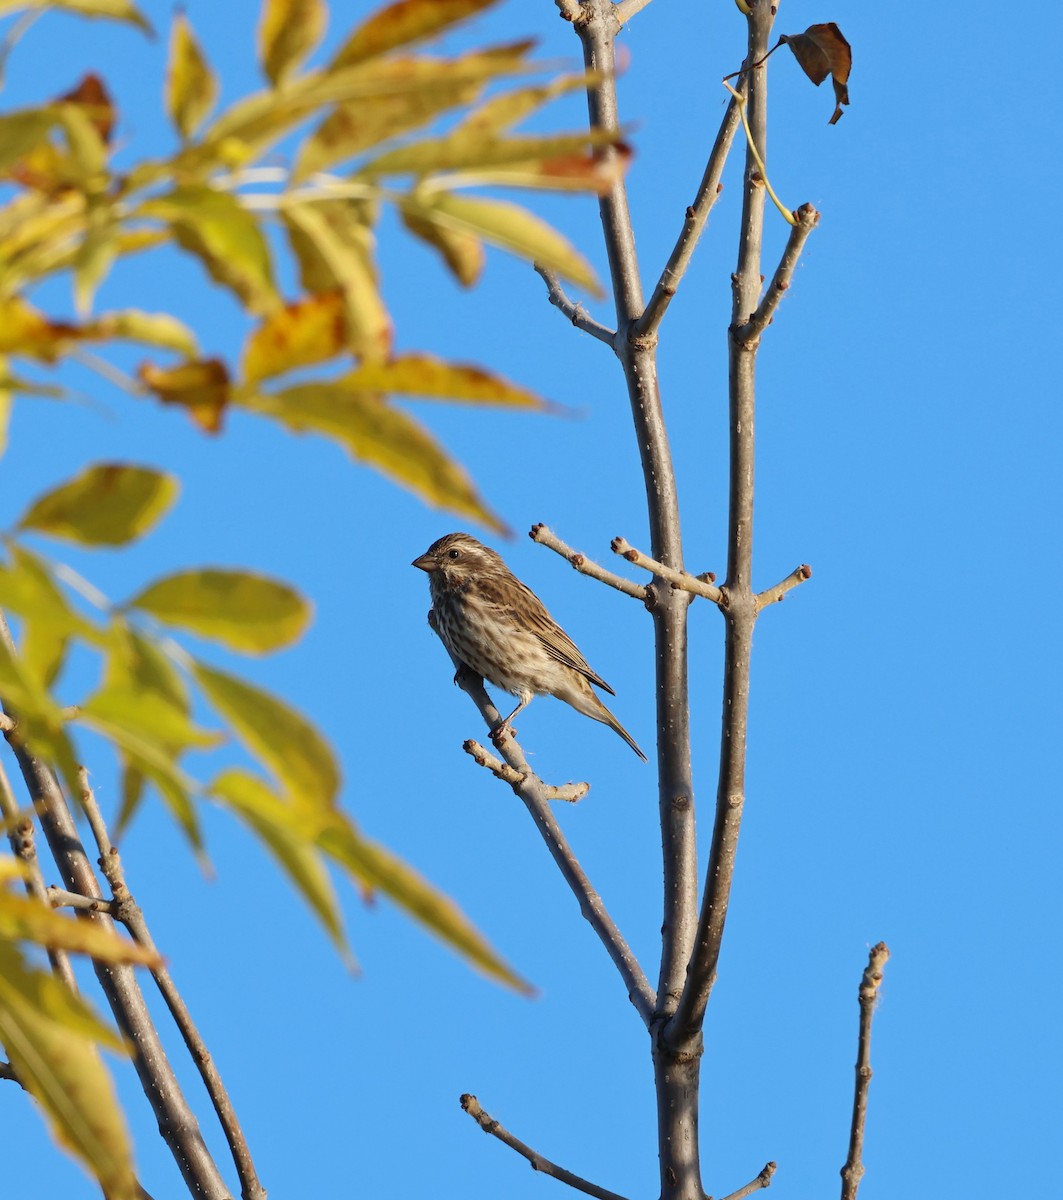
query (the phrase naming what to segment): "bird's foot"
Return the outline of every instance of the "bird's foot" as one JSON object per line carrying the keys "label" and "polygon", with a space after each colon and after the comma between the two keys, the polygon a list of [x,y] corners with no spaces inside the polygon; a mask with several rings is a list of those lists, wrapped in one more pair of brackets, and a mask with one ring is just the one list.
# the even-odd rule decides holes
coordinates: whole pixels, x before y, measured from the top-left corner
{"label": "bird's foot", "polygon": [[500,747],[504,742],[510,738],[515,738],[516,734],[515,728],[511,725],[507,723],[500,723],[491,730],[489,735],[492,742],[496,747]]}

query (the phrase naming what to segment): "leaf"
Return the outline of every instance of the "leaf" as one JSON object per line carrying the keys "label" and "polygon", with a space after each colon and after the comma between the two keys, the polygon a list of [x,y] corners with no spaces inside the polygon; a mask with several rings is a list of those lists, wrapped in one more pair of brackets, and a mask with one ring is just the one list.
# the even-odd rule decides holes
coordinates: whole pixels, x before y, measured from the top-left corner
{"label": "leaf", "polygon": [[243,351],[242,373],[247,382],[252,383],[301,367],[328,361],[347,348],[347,309],[345,296],[340,289],[320,293],[287,305],[271,314],[248,338]]}
{"label": "leaf", "polygon": [[139,1193],[132,1164],[129,1138],[111,1080],[96,1051],[95,1041],[121,1051],[119,1040],[83,1002],[50,973],[31,969],[14,946],[0,942],[0,1040],[21,1083],[41,1104],[55,1138],[95,1175],[109,1200],[133,1200]]}
{"label": "leaf", "polygon": [[337,439],[355,459],[366,463],[406,486],[431,505],[469,516],[496,530],[505,532],[505,526],[485,505],[464,469],[448,456],[425,428],[404,412],[388,405],[381,397],[345,390],[342,381],[297,385],[272,394],[259,394],[243,402],[252,410],[275,418],[296,431],[314,431]]}
{"label": "leaf", "polygon": [[482,368],[468,364],[452,363],[424,354],[410,354],[397,357],[388,362],[364,364],[343,377],[338,383],[346,392],[371,394],[387,393],[545,411],[553,407],[536,394]]}
{"label": "leaf", "polygon": [[265,0],[258,32],[260,57],[266,76],[275,87],[280,86],[291,72],[296,69],[317,46],[324,34],[328,19],[328,7],[320,0]]}
{"label": "leaf", "polygon": [[61,97],[59,101],[78,106],[89,120],[104,145],[110,144],[117,117],[116,109],[103,79],[96,73],[90,72],[85,74],[75,87]]}
{"label": "leaf", "polygon": [[533,990],[498,955],[455,903],[425,880],[418,872],[380,845],[362,835],[343,814],[338,813],[319,839],[320,848],[371,889],[381,891],[433,933],[487,975],[525,994]]}
{"label": "leaf", "polygon": [[510,203],[460,197],[449,192],[414,193],[401,199],[399,208],[423,220],[428,220],[455,231],[471,234],[531,261],[547,267],[598,296],[603,294],[591,267],[568,241],[543,221],[523,208]]}
{"label": "leaf", "polygon": [[145,202],[138,214],[168,222],[178,244],[200,260],[214,281],[232,290],[253,314],[262,315],[279,302],[273,282],[270,252],[265,238],[257,220],[232,194],[203,185],[187,185]]}
{"label": "leaf", "polygon": [[59,118],[58,110],[49,107],[19,111],[0,116],[0,173],[6,173],[15,164],[46,139]]}
{"label": "leaf", "polygon": [[137,373],[138,379],[164,403],[184,407],[198,426],[207,433],[220,432],[225,411],[231,399],[231,389],[228,368],[221,359],[210,358],[180,364],[171,368],[162,368],[149,363],[142,364]]}
{"label": "leaf", "polygon": [[176,500],[179,488],[176,477],[150,468],[113,463],[93,465],[74,478],[38,498],[20,520],[18,526],[87,545],[123,545],[141,536],[154,526]]}
{"label": "leaf", "polygon": [[842,106],[850,103],[847,85],[852,61],[851,48],[835,22],[811,25],[803,34],[781,36],[780,41],[789,46],[802,69],[811,81],[817,86],[830,74],[835,94],[836,105],[829,123],[834,125],[843,115]]}
{"label": "leaf", "polygon": [[75,304],[79,317],[84,318],[90,313],[97,289],[112,267],[119,251],[118,228],[109,220],[98,219],[91,219],[73,262]]}
{"label": "leaf", "polygon": [[280,798],[263,782],[246,771],[231,769],[219,775],[210,786],[210,793],[243,820],[260,838],[322,923],[335,944],[343,951],[347,950],[340,908],[326,867],[314,843],[317,831],[314,821]]}
{"label": "leaf", "polygon": [[550,101],[573,90],[588,89],[601,79],[596,72],[585,72],[580,74],[563,75],[545,84],[511,90],[491,97],[460,121],[455,128],[484,135],[496,135],[520,122]]}
{"label": "leaf", "polygon": [[372,254],[372,233],[360,217],[360,210],[350,204],[327,202],[291,204],[280,210],[293,252],[299,262],[301,282],[307,291],[315,293],[340,288],[344,298],[349,349],[360,358],[376,360],[386,357],[391,349],[393,333],[391,321],[378,290]]}
{"label": "leaf", "polygon": [[408,46],[438,35],[451,26],[491,7],[497,0],[399,0],[373,14],[353,32],[334,58],[333,66],[349,66],[381,55],[400,46]]}
{"label": "leaf", "polygon": [[219,89],[218,81],[207,60],[186,16],[179,9],[172,23],[166,84],[166,107],[172,121],[183,139],[188,140],[215,105]]}
{"label": "leaf", "polygon": [[114,965],[118,964],[160,966],[163,962],[157,951],[146,949],[101,924],[62,915],[40,900],[12,894],[0,888],[0,941],[24,940],[43,947],[88,955],[97,961]]}
{"label": "leaf", "polygon": [[127,605],[149,613],[162,622],[222,643],[231,649],[253,653],[265,653],[290,645],[303,634],[311,618],[311,607],[299,593],[284,583],[245,571],[201,569],[173,573],[150,585],[130,600]]}
{"label": "leaf", "polygon": [[314,726],[304,717],[275,696],[245,681],[196,661],[193,665],[194,677],[210,703],[231,725],[236,734],[253,755],[288,789],[315,806],[332,805],[339,790],[340,773],[331,748]]}
{"label": "leaf", "polygon": [[103,313],[81,329],[82,337],[89,339],[132,341],[175,351],[189,358],[194,358],[198,351],[195,335],[189,327],[169,313],[151,313],[133,309]]}
{"label": "leaf", "polygon": [[399,215],[405,227],[413,234],[439,252],[448,268],[462,286],[471,287],[478,281],[482,273],[485,260],[485,253],[482,241],[471,234],[450,228],[417,215],[405,208],[400,208]]}
{"label": "leaf", "polygon": [[153,29],[150,23],[130,0],[0,0],[0,14],[11,12],[33,7],[48,7],[70,12],[88,18],[104,18],[126,22],[136,26],[149,36],[153,35]]}
{"label": "leaf", "polygon": [[76,327],[66,323],[49,321],[40,311],[18,296],[0,302],[0,353],[21,355],[52,363],[65,352],[79,335]]}

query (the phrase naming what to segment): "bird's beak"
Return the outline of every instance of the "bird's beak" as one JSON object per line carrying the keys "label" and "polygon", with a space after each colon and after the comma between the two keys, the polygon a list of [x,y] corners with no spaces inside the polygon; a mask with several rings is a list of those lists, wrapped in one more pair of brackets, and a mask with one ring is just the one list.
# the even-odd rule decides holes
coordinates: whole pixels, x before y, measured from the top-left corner
{"label": "bird's beak", "polygon": [[438,563],[426,554],[425,554],[412,561],[411,565],[427,572],[431,572],[438,569]]}

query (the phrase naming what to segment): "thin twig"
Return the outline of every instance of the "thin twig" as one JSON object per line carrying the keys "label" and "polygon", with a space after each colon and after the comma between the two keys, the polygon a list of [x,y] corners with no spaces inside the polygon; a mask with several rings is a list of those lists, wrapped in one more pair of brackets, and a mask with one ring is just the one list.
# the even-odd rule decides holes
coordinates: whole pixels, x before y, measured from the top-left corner
{"label": "thin twig", "polygon": [[694,202],[686,211],[683,227],[667,263],[644,311],[635,323],[634,330],[638,337],[647,337],[656,333],[667,310],[690,263],[711,211],[722,189],[721,177],[739,122],[738,103],[732,98],[728,105],[711,151]]}
{"label": "thin twig", "polygon": [[758,613],[768,606],[782,601],[787,593],[812,577],[812,567],[803,563],[778,584],[757,594],[755,598],[756,609]]}
{"label": "thin twig", "polygon": [[570,300],[563,289],[557,274],[537,262],[533,267],[547,285],[549,302],[559,309],[562,313],[573,325],[612,347],[615,342],[616,334],[587,313],[581,305]]}
{"label": "thin twig", "polygon": [[47,888],[47,901],[54,908],[68,907],[75,910],[107,913],[113,916],[115,906],[109,901],[100,897],[87,896],[58,888],[53,885]]}
{"label": "thin twig", "polygon": [[[486,769],[519,792],[519,787],[526,778],[508,764],[503,762],[490,753],[478,742],[469,738],[463,745],[463,750],[472,757],[475,762]],[[583,798],[590,790],[590,785],[585,782],[563,785],[543,785],[544,791],[548,798],[571,802],[576,802]]]}
{"label": "thin twig", "polygon": [[533,1170],[549,1176],[575,1189],[600,1200],[625,1200],[622,1196],[590,1182],[555,1164],[518,1139],[482,1109],[476,1097],[470,1094],[464,1094],[459,1098],[463,1110],[470,1115],[484,1132],[496,1138],[526,1159]]}
{"label": "thin twig", "polygon": [[529,535],[533,541],[543,545],[565,558],[576,571],[606,584],[627,595],[645,602],[648,594],[646,588],[606,569],[569,546],[559,538],[544,524],[536,524],[529,530]]}
{"label": "thin twig", "polygon": [[[531,769],[514,737],[508,735],[495,744],[515,775],[506,780],[525,804],[558,867],[577,900],[582,914],[591,925],[623,978],[630,1000],[648,1026],[652,1018],[656,997],[637,959],[613,921],[568,844],[550,809],[550,789]],[[498,728],[501,717],[484,688],[482,680],[455,661],[457,672],[455,682],[471,697],[491,731]]]}
{"label": "thin twig", "polygon": [[[242,1128],[214,1061],[166,967],[162,964],[151,972],[205,1085],[228,1143],[241,1183],[243,1200],[265,1200],[266,1192],[259,1181]],[[116,920],[123,924],[137,943],[148,950],[157,950],[142,911],[129,891],[118,851],[113,845],[93,791],[88,781],[88,773],[82,768],[79,773],[82,805],[99,851],[101,868],[111,888],[114,899],[111,909]]]}
{"label": "thin twig", "polygon": [[694,576],[686,572],[668,567],[633,547],[623,537],[615,537],[610,544],[613,551],[634,565],[651,572],[667,581],[673,588],[706,598],[719,605],[725,605],[726,599],[721,589],[714,586],[707,578]]}
{"label": "thin twig", "polygon": [[756,1178],[734,1192],[723,1198],[723,1200],[743,1200],[750,1195],[759,1190],[769,1187],[777,1167],[776,1162],[772,1161],[766,1164]]}
{"label": "thin twig", "polygon": [[623,0],[615,5],[614,12],[617,21],[621,27],[625,24],[635,15],[650,4],[652,0]]}
{"label": "thin twig", "polygon": [[747,343],[760,335],[771,322],[785,292],[789,288],[793,273],[806,241],[819,220],[819,212],[810,204],[804,204],[796,212],[797,221],[792,227],[788,240],[773,278],[756,311],[745,324],[735,331],[735,335],[739,340]]}
{"label": "thin twig", "polygon": [[[36,848],[34,822],[28,813],[21,816],[5,769],[0,763],[0,815],[9,826],[9,840],[13,853],[26,866],[27,874],[24,886],[27,893],[43,903],[48,904],[48,894]],[[57,975],[71,991],[77,992],[77,983],[67,952],[61,949],[49,948],[48,953],[49,962]],[[15,724],[10,722],[10,728],[3,730],[9,733]]]}
{"label": "thin twig", "polygon": [[870,1047],[873,1016],[885,965],[891,955],[884,941],[871,948],[867,967],[863,973],[858,995],[860,1014],[857,1062],[855,1066],[855,1084],[848,1157],[841,1171],[842,1181],[841,1200],[856,1200],[859,1185],[865,1171],[862,1161],[862,1155],[869,1087],[872,1076],[870,1061]]}

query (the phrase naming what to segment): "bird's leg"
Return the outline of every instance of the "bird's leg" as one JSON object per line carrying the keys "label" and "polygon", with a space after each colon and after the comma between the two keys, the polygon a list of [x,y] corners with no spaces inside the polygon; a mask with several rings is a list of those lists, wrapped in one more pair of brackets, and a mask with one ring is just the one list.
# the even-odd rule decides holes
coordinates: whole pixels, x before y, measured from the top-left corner
{"label": "bird's leg", "polygon": [[491,740],[497,746],[508,738],[516,734],[511,724],[512,720],[525,708],[532,698],[532,693],[521,693],[518,705],[510,714],[499,722],[490,733]]}

